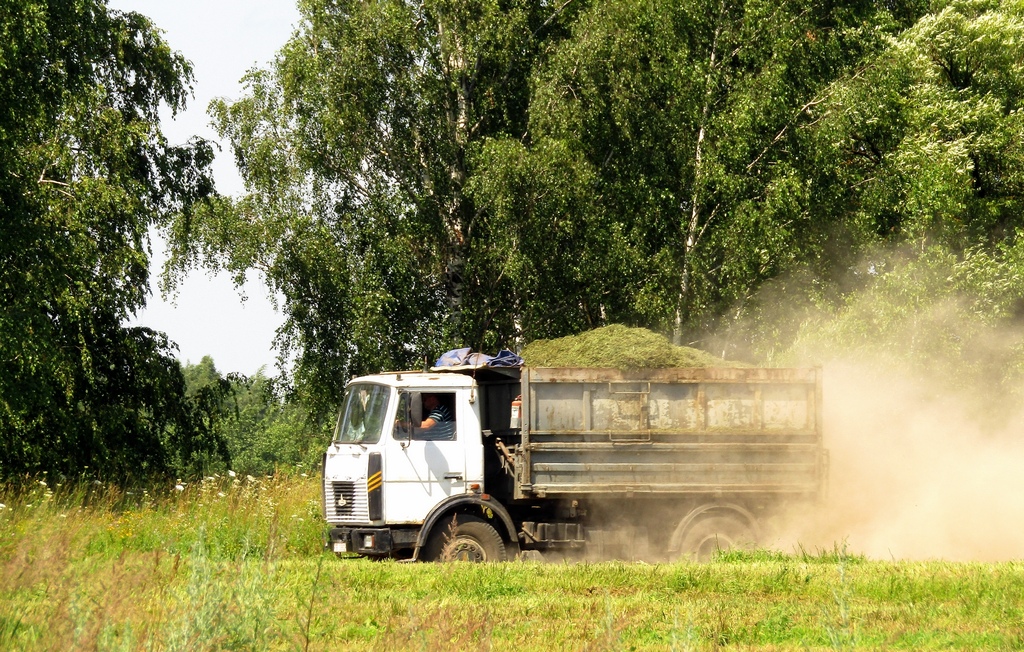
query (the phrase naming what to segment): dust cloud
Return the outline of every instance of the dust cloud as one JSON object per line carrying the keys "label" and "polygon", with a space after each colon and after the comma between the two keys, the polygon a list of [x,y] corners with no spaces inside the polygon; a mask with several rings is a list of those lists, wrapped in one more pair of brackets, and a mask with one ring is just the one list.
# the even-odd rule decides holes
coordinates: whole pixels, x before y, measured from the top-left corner
{"label": "dust cloud", "polygon": [[800,522],[774,544],[781,549],[830,550],[837,545],[845,545],[848,551],[877,559],[930,559],[991,561],[1024,559],[1024,409],[1011,401],[991,400],[950,378],[936,379],[909,376],[865,360],[831,362],[824,367],[824,441],[830,453],[829,490],[821,509],[812,515],[801,514]]}

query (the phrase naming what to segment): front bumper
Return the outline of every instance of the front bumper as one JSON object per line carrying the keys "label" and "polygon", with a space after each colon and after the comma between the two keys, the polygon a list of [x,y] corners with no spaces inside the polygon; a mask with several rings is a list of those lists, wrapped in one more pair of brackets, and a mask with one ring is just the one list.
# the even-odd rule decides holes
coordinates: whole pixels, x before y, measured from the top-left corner
{"label": "front bumper", "polygon": [[345,553],[356,553],[362,555],[375,556],[388,555],[397,550],[414,548],[418,534],[418,530],[395,530],[384,528],[334,527],[329,530],[326,544],[327,548],[338,554]]}

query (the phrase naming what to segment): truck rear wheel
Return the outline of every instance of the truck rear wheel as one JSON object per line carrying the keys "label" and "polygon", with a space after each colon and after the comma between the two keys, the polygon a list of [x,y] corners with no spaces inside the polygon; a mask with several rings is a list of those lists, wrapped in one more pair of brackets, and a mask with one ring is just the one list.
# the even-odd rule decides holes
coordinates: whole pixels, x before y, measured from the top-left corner
{"label": "truck rear wheel", "polygon": [[754,541],[753,535],[747,526],[736,519],[726,516],[711,516],[697,521],[684,536],[681,542],[680,551],[682,558],[690,558],[699,561],[709,561],[717,552],[738,549],[749,549]]}
{"label": "truck rear wheel", "polygon": [[425,548],[425,559],[437,561],[458,561],[481,562],[506,561],[507,555],[505,543],[495,528],[481,518],[465,515],[458,515],[453,522],[436,530]]}

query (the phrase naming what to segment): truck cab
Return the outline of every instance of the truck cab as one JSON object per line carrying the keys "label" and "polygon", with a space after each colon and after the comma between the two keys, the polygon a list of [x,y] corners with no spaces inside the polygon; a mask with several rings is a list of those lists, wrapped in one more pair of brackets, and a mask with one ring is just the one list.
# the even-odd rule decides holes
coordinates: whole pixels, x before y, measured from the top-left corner
{"label": "truck cab", "polygon": [[[323,467],[325,520],[330,524],[329,544],[336,553],[355,552],[366,556],[412,558],[422,551],[436,557],[439,546],[428,537],[431,527],[450,527],[460,521],[494,521],[500,505],[491,503],[485,484],[482,412],[487,409],[480,397],[480,386],[473,376],[456,373],[403,372],[357,378],[348,384],[332,442],[325,453]],[[450,416],[450,420],[423,427],[430,414],[427,404],[440,403]],[[503,548],[515,548],[510,520],[497,529]],[[508,373],[505,384],[516,387],[518,373]]]}

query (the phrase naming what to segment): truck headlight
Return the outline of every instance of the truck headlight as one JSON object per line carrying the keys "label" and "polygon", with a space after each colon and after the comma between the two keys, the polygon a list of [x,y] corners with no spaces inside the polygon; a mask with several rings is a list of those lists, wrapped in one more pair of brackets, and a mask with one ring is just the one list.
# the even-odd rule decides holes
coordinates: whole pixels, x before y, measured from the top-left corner
{"label": "truck headlight", "polygon": [[363,534],[363,547],[371,550],[374,546],[374,534]]}

